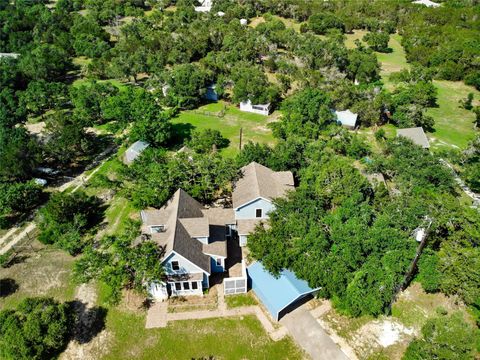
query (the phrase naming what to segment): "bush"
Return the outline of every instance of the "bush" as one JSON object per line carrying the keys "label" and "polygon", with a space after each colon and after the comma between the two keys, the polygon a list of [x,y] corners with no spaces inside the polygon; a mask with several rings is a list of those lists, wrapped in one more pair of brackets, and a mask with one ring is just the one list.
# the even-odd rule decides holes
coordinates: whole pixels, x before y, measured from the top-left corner
{"label": "bush", "polygon": [[211,129],[206,129],[202,130],[195,130],[192,132],[191,139],[188,143],[188,146],[192,148],[195,152],[200,153],[205,153],[209,152],[213,150],[214,146],[218,149],[228,147],[229,143],[229,140],[223,137],[220,131]]}
{"label": "bush", "polygon": [[418,266],[419,270],[418,274],[417,279],[422,285],[423,289],[428,292],[434,292],[438,290],[440,286],[441,278],[441,274],[438,269],[439,262],[440,260],[437,254],[431,251],[426,251],[421,258]]}
{"label": "bush", "polygon": [[61,304],[50,298],[27,298],[19,304],[15,310],[4,310],[0,312],[0,357],[7,360],[32,359],[46,359],[55,358],[67,344],[71,329],[72,313],[69,307],[65,304]]}

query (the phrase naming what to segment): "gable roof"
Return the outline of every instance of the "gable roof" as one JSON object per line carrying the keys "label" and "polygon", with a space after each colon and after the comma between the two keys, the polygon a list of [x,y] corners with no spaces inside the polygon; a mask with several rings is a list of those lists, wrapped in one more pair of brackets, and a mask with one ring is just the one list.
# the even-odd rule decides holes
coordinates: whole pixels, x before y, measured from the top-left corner
{"label": "gable roof", "polygon": [[252,289],[268,310],[275,319],[279,320],[282,311],[290,305],[305,296],[319,290],[319,288],[314,289],[310,287],[306,281],[298,278],[292,271],[286,269],[281,271],[278,277],[275,277],[266,270],[261,262],[258,261],[249,266],[247,270],[252,283]]}
{"label": "gable roof", "polygon": [[146,142],[142,141],[139,140],[132,144],[127,150],[127,151],[137,153],[137,154],[141,153],[144,149],[148,147],[150,145]]}
{"label": "gable roof", "polygon": [[164,247],[166,256],[168,256],[173,250],[206,272],[211,273],[210,262],[210,257],[203,253],[203,244],[198,240],[192,237],[209,236],[208,218],[204,217],[201,205],[187,193],[183,189],[178,189],[172,197],[161,209],[155,210],[142,210],[142,216],[143,224],[148,226],[155,225],[165,225],[165,232],[151,234],[153,239],[159,246]]}
{"label": "gable roof", "polygon": [[294,187],[294,181],[292,172],[288,171],[280,172],[276,172],[254,161],[241,169],[243,176],[235,183],[233,194],[233,207],[236,209],[258,198],[263,198],[270,201],[276,198],[284,196],[286,192]]}
{"label": "gable roof", "polygon": [[397,136],[400,136],[405,137],[409,139],[414,143],[424,148],[429,148],[429,142],[427,137],[422,127],[417,127],[413,128],[397,129]]}
{"label": "gable roof", "polygon": [[335,115],[336,115],[338,120],[342,125],[346,126],[355,127],[357,122],[358,114],[352,112],[348,109],[344,111],[335,111]]}

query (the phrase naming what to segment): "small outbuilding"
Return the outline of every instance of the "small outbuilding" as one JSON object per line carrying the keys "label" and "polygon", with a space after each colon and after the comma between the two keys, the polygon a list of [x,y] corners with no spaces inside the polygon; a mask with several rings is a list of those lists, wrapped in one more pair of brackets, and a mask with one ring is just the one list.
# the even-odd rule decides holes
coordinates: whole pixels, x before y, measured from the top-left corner
{"label": "small outbuilding", "polygon": [[249,100],[245,101],[240,102],[240,110],[245,112],[249,112],[258,114],[268,116],[270,112],[270,103],[266,104],[254,104]]}
{"label": "small outbuilding", "polygon": [[247,268],[248,275],[251,280],[251,286],[256,295],[267,309],[272,316],[277,321],[286,314],[291,311],[297,306],[308,296],[318,291],[320,288],[312,289],[307,282],[296,277],[294,273],[289,270],[283,270],[278,278],[275,277],[266,270],[261,262],[256,262]]}
{"label": "small outbuilding", "polygon": [[428,0],[417,0],[412,2],[413,4],[422,5],[429,7],[431,7],[436,8],[441,6],[441,4],[433,2],[434,1]]}
{"label": "small outbuilding", "polygon": [[135,161],[135,159],[150,145],[146,142],[142,141],[137,141],[131,145],[126,151],[125,153],[123,162],[127,165],[129,165]]}
{"label": "small outbuilding", "polygon": [[413,128],[397,129],[397,137],[404,137],[410,139],[415,144],[420,146],[425,149],[427,149],[430,147],[428,138],[427,137],[422,127],[417,127]]}
{"label": "small outbuilding", "polygon": [[200,6],[196,6],[195,9],[196,12],[205,12],[203,13],[210,12],[210,11],[213,5],[213,1],[211,0],[199,0]]}
{"label": "small outbuilding", "polygon": [[337,118],[337,120],[341,125],[350,129],[355,129],[357,123],[358,115],[359,114],[354,113],[349,110],[344,110],[346,111],[335,111],[335,114]]}

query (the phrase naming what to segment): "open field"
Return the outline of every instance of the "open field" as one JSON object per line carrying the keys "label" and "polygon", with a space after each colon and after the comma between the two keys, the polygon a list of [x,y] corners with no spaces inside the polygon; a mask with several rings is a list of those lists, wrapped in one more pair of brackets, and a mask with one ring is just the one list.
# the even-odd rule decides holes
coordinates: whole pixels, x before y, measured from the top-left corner
{"label": "open field", "polygon": [[0,296],[0,309],[13,308],[26,297],[41,296],[45,296],[52,297],[60,301],[68,301],[73,299],[75,286],[71,278],[71,274],[74,258],[63,251],[54,249],[34,241],[31,248],[27,246],[17,257],[11,266],[7,268],[0,268],[0,280],[9,279],[14,280],[17,288],[15,292],[5,295],[2,288],[2,296]]}
{"label": "open field", "polygon": [[303,359],[302,353],[289,338],[276,342],[272,341],[265,332],[259,321],[253,316],[248,316],[237,318],[224,318],[190,321],[179,321],[170,323],[166,329],[144,329],[145,317],[142,315],[115,309],[111,309],[107,315],[106,330],[111,333],[113,338],[111,342],[109,354],[103,357],[104,360],[111,359],[180,359],[208,358],[211,356],[217,359]]}
{"label": "open field", "polygon": [[[193,128],[204,129],[209,128],[219,130],[225,138],[230,139],[230,144],[228,148],[222,150],[222,153],[227,156],[233,156],[238,152],[240,129],[243,128],[243,137],[242,144],[246,144],[249,141],[271,144],[275,142],[271,131],[266,124],[275,120],[279,113],[275,113],[267,117],[250,113],[242,112],[234,106],[224,104],[224,102],[214,103],[203,106],[196,110],[182,112],[177,118],[173,119],[173,123],[177,125],[188,127],[192,130]],[[214,115],[221,111],[224,105],[226,106],[225,116],[221,117]]]}
{"label": "open field", "polygon": [[400,359],[412,338],[421,333],[421,328],[428,319],[438,316],[437,310],[442,309],[449,313],[460,311],[464,314],[464,319],[472,321],[464,305],[457,303],[456,297],[447,297],[442,294],[426,294],[418,283],[414,283],[405,291],[400,294],[399,298],[393,306],[391,317],[381,316],[377,319],[367,316],[356,318],[350,318],[342,315],[332,309],[324,313],[319,319],[328,328],[343,338],[354,351],[359,359]]}
{"label": "open field", "polygon": [[[466,85],[462,82],[444,81],[437,80],[433,82],[438,91],[437,107],[427,109],[426,113],[434,118],[435,122],[435,130],[428,134],[433,150],[451,147],[456,148],[465,148],[470,140],[474,137],[475,133],[473,123],[475,116],[473,112],[465,110],[459,106],[459,100],[465,99],[469,93],[474,93],[474,104],[480,104],[480,92],[474,88]],[[391,35],[389,45],[392,50],[392,53],[376,53],[378,59],[381,64],[381,73],[382,79],[387,89],[391,90],[395,87],[389,80],[389,75],[400,70],[411,66],[406,62],[405,52],[401,44],[401,36],[397,34]],[[354,48],[354,40],[362,38],[366,32],[357,30],[352,34],[347,34],[346,46],[350,48]]]}

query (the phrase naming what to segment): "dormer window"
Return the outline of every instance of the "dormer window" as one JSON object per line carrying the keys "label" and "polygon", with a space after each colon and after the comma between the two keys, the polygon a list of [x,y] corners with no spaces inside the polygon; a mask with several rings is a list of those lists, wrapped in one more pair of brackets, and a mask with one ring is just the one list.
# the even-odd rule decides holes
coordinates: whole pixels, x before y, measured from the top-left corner
{"label": "dormer window", "polygon": [[154,226],[150,226],[150,230],[152,234],[155,233],[161,233],[166,231],[166,226],[164,225],[152,225]]}

